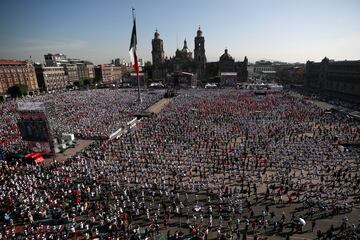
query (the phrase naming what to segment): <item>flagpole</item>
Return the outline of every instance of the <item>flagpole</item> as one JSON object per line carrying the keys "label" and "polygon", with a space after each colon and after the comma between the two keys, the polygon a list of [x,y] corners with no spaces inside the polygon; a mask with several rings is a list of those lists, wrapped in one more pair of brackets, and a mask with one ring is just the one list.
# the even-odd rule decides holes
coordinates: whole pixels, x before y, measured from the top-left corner
{"label": "flagpole", "polygon": [[140,92],[140,78],[138,73],[137,77],[138,87],[138,100],[140,104],[142,102]]}
{"label": "flagpole", "polygon": [[[138,92],[138,102],[140,103],[142,102],[141,98],[140,89],[140,78],[138,70],[136,73],[137,74],[137,78]],[[133,20],[135,23],[135,10],[136,9],[132,8],[132,14]],[[137,61],[138,61],[137,57],[136,60]]]}

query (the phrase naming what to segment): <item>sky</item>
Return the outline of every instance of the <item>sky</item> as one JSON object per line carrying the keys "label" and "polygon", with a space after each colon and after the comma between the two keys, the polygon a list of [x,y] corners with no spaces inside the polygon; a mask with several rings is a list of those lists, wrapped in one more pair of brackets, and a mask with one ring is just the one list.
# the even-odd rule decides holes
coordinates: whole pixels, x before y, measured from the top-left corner
{"label": "sky", "polygon": [[193,51],[196,32],[200,25],[205,39],[206,54],[208,61],[217,61],[226,48],[235,59],[242,61],[246,55],[251,63],[261,59],[295,62],[318,61],[326,57],[337,60],[360,60],[360,0],[354,0],[209,0],[14,0],[2,0],[0,19],[0,59],[27,59],[31,56],[34,61],[44,62],[43,55],[49,53],[62,53],[71,58],[86,59],[97,64],[108,63],[115,58],[122,58],[129,62],[129,48],[132,25],[131,7],[136,8],[136,18],[138,43],[137,47],[139,57],[147,61],[151,59],[151,41],[157,27],[164,42],[165,56],[172,57],[177,48],[182,48],[184,39],[188,41],[188,47]]}

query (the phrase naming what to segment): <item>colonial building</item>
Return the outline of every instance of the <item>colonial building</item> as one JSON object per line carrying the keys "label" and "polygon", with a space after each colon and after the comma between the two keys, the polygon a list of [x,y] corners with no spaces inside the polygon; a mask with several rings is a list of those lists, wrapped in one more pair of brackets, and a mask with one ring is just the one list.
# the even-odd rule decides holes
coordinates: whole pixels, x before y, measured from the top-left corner
{"label": "colonial building", "polygon": [[[214,62],[208,63],[205,52],[205,39],[202,30],[199,28],[194,39],[194,58],[188,46],[186,39],[184,40],[183,49],[176,49],[175,56],[168,59],[164,57],[163,42],[158,31],[156,30],[152,44],[152,57],[153,63],[152,68],[148,75],[152,81],[161,81],[169,85],[178,86],[203,85],[209,81],[216,81],[220,82],[220,77],[224,85],[233,85],[240,81],[247,81],[247,60],[246,56],[243,62],[236,62],[227,51],[221,56],[219,62]],[[232,79],[231,84],[229,80],[225,80],[231,76]]]}
{"label": "colonial building", "polygon": [[112,66],[112,81],[115,82],[121,82],[122,80],[122,68],[119,66]]}
{"label": "colonial building", "polygon": [[293,84],[298,85],[303,85],[304,83],[305,69],[305,64],[297,63],[293,64],[275,65],[275,66],[276,75],[281,84],[285,85],[289,85]]}
{"label": "colonial building", "polygon": [[[163,42],[158,31],[155,32],[154,37],[152,41],[152,58],[153,62],[151,74],[148,75],[152,80],[157,82],[161,81],[170,85],[174,85],[174,83],[181,82],[189,82],[196,85],[196,80],[199,73],[202,77],[204,76],[206,59],[205,52],[205,47],[204,45],[205,41],[200,28],[197,33],[197,37],[195,37],[195,47],[194,52],[196,59],[194,59],[191,51],[188,47],[186,39],[184,40],[184,44],[182,49],[176,49],[175,56],[168,59],[164,57]],[[187,78],[193,79],[190,81],[178,81],[178,79],[184,79],[189,79]]]}
{"label": "colonial building", "polygon": [[93,78],[95,77],[94,70],[94,66],[91,62],[87,61],[79,60],[75,59],[77,60],[69,60],[69,63],[72,64],[76,65],[77,69],[78,79],[80,80],[86,78]]}
{"label": "colonial building", "polygon": [[60,66],[52,66],[36,65],[35,68],[37,78],[39,87],[41,91],[46,91],[61,90],[65,89],[68,84],[68,78],[66,74],[65,73],[64,67]]}
{"label": "colonial building", "polygon": [[227,48],[224,52],[220,57],[218,62],[211,62],[206,64],[206,76],[208,81],[218,83],[223,86],[233,86],[240,82],[246,82],[248,77],[248,73],[247,69],[248,61],[247,57],[245,55],[244,61],[240,62],[235,60],[229,53]]}
{"label": "colonial building", "polygon": [[109,83],[118,82],[122,80],[122,74],[121,67],[110,64],[102,64],[95,67],[95,78],[100,82],[105,83]]}
{"label": "colonial building", "polygon": [[7,60],[0,60],[0,95],[5,95],[8,89],[13,86],[17,84],[25,84],[28,88],[29,94],[37,93],[39,89],[33,64],[29,61]]}
{"label": "colonial building", "polygon": [[88,62],[86,63],[84,63],[86,67],[86,70],[88,78],[95,78],[94,65],[92,63]]}
{"label": "colonial building", "polygon": [[79,77],[77,69],[77,66],[74,64],[67,64],[63,65],[65,73],[66,74],[68,79],[68,83],[69,85],[73,85],[75,81],[79,81]]}
{"label": "colonial building", "polygon": [[360,60],[354,61],[331,61],[325,57],[321,62],[317,62],[307,61],[306,65],[306,69],[305,73],[306,79],[305,83],[307,87],[312,89],[321,91],[326,94],[338,97],[347,100],[353,101],[360,102]]}
{"label": "colonial building", "polygon": [[255,62],[254,69],[253,68],[254,73],[260,73],[258,74],[269,72],[273,72],[275,71],[275,67],[273,63],[269,61],[261,60]]}
{"label": "colonial building", "polygon": [[[86,78],[95,78],[94,67],[93,63],[85,60],[77,59],[71,59],[66,57],[66,55],[57,53],[55,54],[49,53],[45,55],[44,55],[46,66],[60,66],[64,67],[65,72],[68,77],[71,84],[75,81],[77,81]],[[77,77],[73,74],[74,68],[75,70],[74,66],[76,67],[76,71]]]}

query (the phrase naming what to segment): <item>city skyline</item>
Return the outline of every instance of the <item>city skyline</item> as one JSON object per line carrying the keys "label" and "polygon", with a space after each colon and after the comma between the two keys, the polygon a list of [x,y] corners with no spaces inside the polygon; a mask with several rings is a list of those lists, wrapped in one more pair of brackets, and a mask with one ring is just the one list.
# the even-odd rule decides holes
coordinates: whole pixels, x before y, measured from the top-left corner
{"label": "city skyline", "polygon": [[191,51],[194,47],[194,38],[199,25],[204,33],[206,54],[208,61],[217,61],[226,47],[236,60],[242,60],[246,55],[250,62],[265,59],[293,62],[319,61],[326,56],[331,59],[342,60],[360,60],[360,34],[359,17],[360,2],[351,0],[343,1],[309,1],[293,2],[277,0],[248,2],[231,0],[220,2],[212,0],[191,1],[187,0],[180,3],[175,1],[107,1],[101,4],[97,1],[75,1],[46,2],[37,0],[31,1],[21,1],[3,3],[3,13],[0,17],[0,59],[25,59],[31,56],[34,61],[43,62],[46,53],[63,53],[69,57],[87,59],[97,64],[108,62],[115,58],[123,58],[129,60],[128,51],[132,26],[131,7],[135,7],[137,16],[138,56],[147,61],[151,60],[151,41],[157,28],[164,43],[165,56],[173,57],[177,48],[181,49],[185,38]]}

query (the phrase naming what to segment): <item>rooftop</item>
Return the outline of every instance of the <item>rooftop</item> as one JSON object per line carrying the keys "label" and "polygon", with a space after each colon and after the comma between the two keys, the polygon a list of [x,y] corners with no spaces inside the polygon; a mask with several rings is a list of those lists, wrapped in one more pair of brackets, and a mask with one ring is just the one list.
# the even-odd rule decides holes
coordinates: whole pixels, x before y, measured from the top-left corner
{"label": "rooftop", "polygon": [[25,61],[14,60],[0,59],[0,65],[24,65],[28,63]]}

